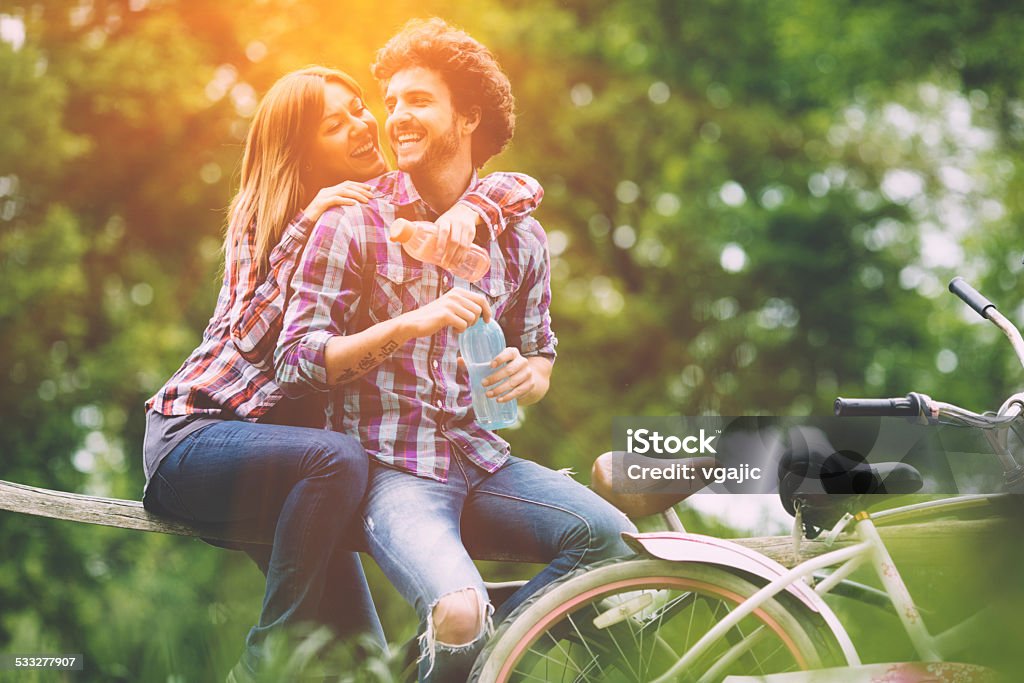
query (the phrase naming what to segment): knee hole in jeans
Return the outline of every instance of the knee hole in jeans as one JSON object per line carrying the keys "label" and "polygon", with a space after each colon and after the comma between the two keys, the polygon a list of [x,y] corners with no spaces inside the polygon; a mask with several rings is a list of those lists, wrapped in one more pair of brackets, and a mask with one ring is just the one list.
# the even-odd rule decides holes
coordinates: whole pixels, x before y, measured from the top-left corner
{"label": "knee hole in jeans", "polygon": [[468,645],[480,638],[486,630],[486,622],[489,606],[485,604],[476,588],[470,587],[441,597],[433,606],[430,617],[434,627],[434,636],[438,644],[451,646]]}

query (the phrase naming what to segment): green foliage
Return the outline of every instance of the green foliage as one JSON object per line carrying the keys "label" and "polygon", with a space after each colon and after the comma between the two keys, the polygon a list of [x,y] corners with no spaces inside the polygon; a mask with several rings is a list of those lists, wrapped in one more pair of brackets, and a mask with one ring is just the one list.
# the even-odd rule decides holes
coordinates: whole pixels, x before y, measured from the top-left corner
{"label": "green foliage", "polygon": [[[142,405],[195,345],[213,306],[221,266],[220,241],[248,119],[261,94],[284,72],[314,62],[343,67],[363,83],[373,109],[383,114],[367,69],[375,51],[408,17],[442,13],[493,47],[514,82],[520,128],[513,147],[488,169],[517,169],[539,177],[548,191],[539,216],[552,238],[555,324],[561,350],[549,398],[528,410],[526,425],[508,435],[517,453],[585,474],[593,457],[611,446],[611,417],[635,414],[822,414],[836,395],[899,395],[915,389],[977,409],[991,408],[1016,385],[1020,370],[997,331],[968,322],[960,303],[942,292],[951,275],[964,273],[1010,313],[1017,310],[1024,206],[1021,17],[999,2],[756,2],[748,0],[606,2],[492,1],[451,8],[446,3],[224,2],[57,1],[5,3],[2,25],[24,27],[24,40],[0,39],[0,240],[0,479],[135,498],[141,494]],[[216,680],[231,667],[259,607],[261,577],[242,557],[177,539],[71,525],[2,514],[0,544],[10,561],[0,566],[0,651],[84,651],[89,663],[83,680]],[[416,629],[410,611],[371,569],[384,624],[397,641]],[[688,526],[725,534],[718,522],[690,516]]]}

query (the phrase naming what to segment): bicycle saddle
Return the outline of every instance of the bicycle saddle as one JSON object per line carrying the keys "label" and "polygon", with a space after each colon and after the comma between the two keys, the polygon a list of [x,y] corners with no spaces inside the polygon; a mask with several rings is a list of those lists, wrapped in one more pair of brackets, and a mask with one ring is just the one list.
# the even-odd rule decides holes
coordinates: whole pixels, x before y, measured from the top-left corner
{"label": "bicycle saddle", "polygon": [[885,494],[906,494],[918,491],[923,485],[923,479],[916,467],[900,462],[869,463],[860,453],[850,450],[836,450],[824,434],[817,430],[795,428],[790,431],[790,446],[781,456],[778,467],[780,501],[788,513],[795,516],[798,506],[801,510],[806,534],[810,538],[816,537],[822,529],[832,526],[846,513],[864,504],[860,497],[864,495]]}
{"label": "bicycle saddle", "polygon": [[635,518],[657,514],[669,508],[706,486],[709,482],[700,475],[702,467],[710,469],[716,467],[716,459],[709,457],[700,457],[680,459],[674,459],[673,463],[692,465],[694,474],[693,478],[683,481],[648,480],[644,481],[627,480],[624,473],[614,471],[615,452],[606,452],[596,459],[592,468],[591,485],[594,491],[630,517]]}

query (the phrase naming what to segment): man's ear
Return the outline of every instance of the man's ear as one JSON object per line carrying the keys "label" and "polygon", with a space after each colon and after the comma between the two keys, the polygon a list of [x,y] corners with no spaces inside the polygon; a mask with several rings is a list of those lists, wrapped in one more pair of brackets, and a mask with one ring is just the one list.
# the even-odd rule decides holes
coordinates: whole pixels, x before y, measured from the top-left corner
{"label": "man's ear", "polygon": [[462,115],[462,131],[464,135],[471,135],[479,125],[482,117],[481,108],[475,105],[470,107],[466,113]]}

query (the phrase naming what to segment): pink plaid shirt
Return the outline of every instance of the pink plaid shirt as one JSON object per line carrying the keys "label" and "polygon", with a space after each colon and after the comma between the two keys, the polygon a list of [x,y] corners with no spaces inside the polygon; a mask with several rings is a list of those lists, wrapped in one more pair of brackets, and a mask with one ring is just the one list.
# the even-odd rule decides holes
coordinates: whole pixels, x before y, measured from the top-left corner
{"label": "pink plaid shirt", "polygon": [[[209,414],[215,416],[235,416],[254,421],[266,414],[284,396],[274,380],[272,354],[281,326],[282,312],[287,296],[280,284],[290,279],[314,224],[300,213],[287,228],[270,256],[267,277],[259,277],[253,260],[254,230],[239,231],[239,237],[228,251],[224,277],[216,308],[199,345],[161,389],[146,403],[146,407],[165,415]],[[480,180],[461,201],[482,215],[493,236],[500,235],[508,224],[531,213],[541,201],[544,191],[533,178],[521,174],[493,173]]]}
{"label": "pink plaid shirt", "polygon": [[494,433],[480,427],[473,419],[467,372],[457,365],[457,334],[449,327],[432,336],[413,339],[396,349],[383,350],[384,361],[360,377],[332,388],[327,382],[324,347],[332,337],[356,332],[425,305],[455,285],[485,294],[510,346],[516,346],[524,356],[543,355],[554,359],[556,340],[550,325],[550,270],[546,236],[540,225],[529,216],[513,224],[489,244],[491,270],[477,283],[468,283],[435,266],[417,261],[388,239],[388,228],[397,216],[429,220],[435,216],[419,195],[406,174],[395,171],[372,181],[377,193],[368,204],[329,210],[318,221],[291,285],[292,292],[275,358],[278,385],[289,395],[332,390],[328,411],[333,430],[356,435],[366,450],[383,462],[418,475],[446,481],[454,448],[488,472],[496,471],[508,457],[509,445]]}

